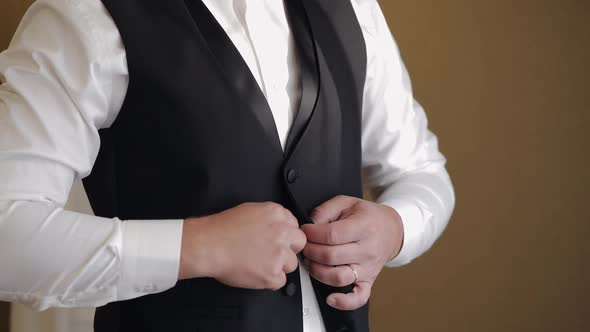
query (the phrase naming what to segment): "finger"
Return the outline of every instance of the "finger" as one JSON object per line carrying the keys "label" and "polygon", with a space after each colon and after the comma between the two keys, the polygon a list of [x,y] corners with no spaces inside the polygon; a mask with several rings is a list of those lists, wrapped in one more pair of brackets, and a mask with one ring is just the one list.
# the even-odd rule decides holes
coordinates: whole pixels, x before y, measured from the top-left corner
{"label": "finger", "polygon": [[297,218],[293,215],[291,211],[285,208],[283,208],[284,221],[290,225],[291,226],[298,228],[300,226]]}
{"label": "finger", "polygon": [[284,207],[280,204],[273,202],[268,202],[264,203],[260,203],[266,208],[266,213],[269,213],[272,218],[273,222],[285,223],[298,228],[299,224],[297,219],[291,212],[291,211]]}
{"label": "finger", "polygon": [[287,278],[285,273],[280,273],[272,278],[268,283],[267,287],[264,288],[268,289],[275,290],[275,291],[280,289],[285,286],[286,282],[287,282]]}
{"label": "finger", "polygon": [[[309,261],[309,262],[306,266],[313,277],[319,281],[325,284],[336,287],[342,287],[350,285],[354,283],[356,279],[356,276],[352,269],[347,265],[333,266],[329,266]],[[354,265],[354,267],[358,274],[358,266]]]}
{"label": "finger", "polygon": [[332,266],[357,263],[362,261],[362,254],[360,251],[358,243],[354,243],[332,246],[319,244],[308,242],[303,251],[304,256],[308,259],[316,263]]}
{"label": "finger", "polygon": [[326,300],[329,305],[337,309],[346,311],[355,310],[361,307],[367,303],[370,297],[371,289],[372,285],[368,282],[358,282],[354,287],[352,292],[347,294],[339,293],[334,293],[329,295]]}
{"label": "finger", "polygon": [[340,195],[342,196],[337,196],[323,203],[317,207],[313,210],[310,217],[315,224],[326,224],[340,219],[342,212],[350,208],[356,204],[360,200],[354,197],[346,196]]}
{"label": "finger", "polygon": [[290,241],[291,241],[290,245],[290,249],[296,254],[302,251],[306,245],[307,243],[307,239],[305,233],[301,230],[297,228],[298,229],[294,229],[292,235],[289,236]]}
{"label": "finger", "polygon": [[344,219],[327,224],[307,224],[302,226],[301,228],[305,233],[309,242],[331,245],[337,245],[349,243],[362,240],[367,229],[363,220],[356,218],[352,218],[350,219]]}
{"label": "finger", "polygon": [[286,273],[290,273],[296,270],[299,264],[299,261],[296,255],[292,252],[289,252],[285,254],[283,270]]}

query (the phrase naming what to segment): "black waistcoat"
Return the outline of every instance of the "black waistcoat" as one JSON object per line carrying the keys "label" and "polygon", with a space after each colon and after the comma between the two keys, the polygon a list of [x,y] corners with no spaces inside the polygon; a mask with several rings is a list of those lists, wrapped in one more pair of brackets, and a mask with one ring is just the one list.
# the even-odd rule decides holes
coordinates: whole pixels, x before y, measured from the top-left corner
{"label": "black waistcoat", "polygon": [[[362,33],[349,0],[285,0],[289,21],[298,46],[302,77],[302,100],[284,152],[281,148],[271,111],[252,74],[229,38],[200,0],[102,0],[120,31],[126,50],[130,81],[126,98],[118,117],[111,127],[100,131],[101,148],[91,175],[83,180],[94,212],[100,216],[127,219],[179,219],[216,213],[244,202],[276,201],[289,208],[302,223],[309,222],[309,213],[314,207],[336,195],[361,196],[361,151],[360,134],[362,94],[365,79],[366,55]],[[112,304],[96,309],[95,331],[256,332],[302,332],[302,313],[299,275],[297,271],[288,275],[287,285],[280,291],[238,289],[225,286],[208,277],[182,281],[168,291]],[[368,332],[368,306],[349,312],[338,311],[325,304],[326,296],[332,292],[351,290],[333,288],[312,280],[328,332],[345,331]]]}

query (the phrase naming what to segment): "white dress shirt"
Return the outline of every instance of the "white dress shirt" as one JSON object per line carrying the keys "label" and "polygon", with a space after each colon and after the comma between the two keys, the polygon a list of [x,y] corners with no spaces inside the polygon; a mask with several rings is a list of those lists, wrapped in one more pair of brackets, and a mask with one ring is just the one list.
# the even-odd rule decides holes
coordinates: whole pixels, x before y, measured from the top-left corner
{"label": "white dress shirt", "polygon": [[[8,49],[0,55],[0,214],[0,300],[20,302],[39,310],[51,307],[72,307],[95,306],[164,291],[174,286],[177,281],[183,220],[129,220],[109,219],[63,210],[74,179],[88,176],[99,151],[98,129],[110,126],[116,118],[125,97],[129,78],[124,45],[113,21],[100,0],[37,0],[27,12]],[[454,206],[454,194],[436,138],[428,129],[425,113],[413,97],[409,78],[394,40],[376,0],[351,0],[366,42],[368,62],[362,119],[362,154],[364,183],[374,194],[377,201],[395,208],[401,216],[404,228],[404,241],[400,254],[386,265],[393,267],[406,264],[429,249],[445,228]],[[280,139],[284,146],[300,97],[298,63],[282,0],[203,0],[206,5],[220,23],[245,60],[267,99],[273,114]],[[308,273],[301,268],[304,332],[325,331]]]}

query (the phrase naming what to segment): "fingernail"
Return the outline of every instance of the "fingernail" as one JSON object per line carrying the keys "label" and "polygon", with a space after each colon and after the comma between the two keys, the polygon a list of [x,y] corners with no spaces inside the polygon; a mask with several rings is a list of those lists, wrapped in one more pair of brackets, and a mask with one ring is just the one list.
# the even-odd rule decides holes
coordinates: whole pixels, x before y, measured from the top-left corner
{"label": "fingernail", "polygon": [[331,306],[331,307],[335,307],[336,306],[336,302],[334,298],[332,297],[328,297],[327,300],[327,304]]}

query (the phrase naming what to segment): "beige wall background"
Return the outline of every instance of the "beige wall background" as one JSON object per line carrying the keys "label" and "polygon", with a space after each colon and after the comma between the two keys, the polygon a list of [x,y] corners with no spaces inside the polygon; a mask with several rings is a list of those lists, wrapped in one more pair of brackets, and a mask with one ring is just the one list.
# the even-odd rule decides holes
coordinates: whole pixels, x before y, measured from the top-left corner
{"label": "beige wall background", "polygon": [[[590,209],[590,118],[589,114],[590,36],[590,2],[583,0],[507,0],[485,1],[388,0],[381,3],[414,81],[415,93],[428,112],[432,129],[438,134],[457,192],[456,212],[447,230],[431,251],[407,267],[384,271],[372,296],[371,322],[373,331],[590,331]],[[30,0],[1,0],[0,5],[0,48],[4,48]]]}

